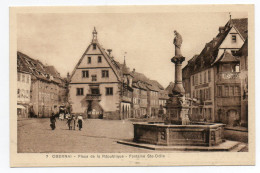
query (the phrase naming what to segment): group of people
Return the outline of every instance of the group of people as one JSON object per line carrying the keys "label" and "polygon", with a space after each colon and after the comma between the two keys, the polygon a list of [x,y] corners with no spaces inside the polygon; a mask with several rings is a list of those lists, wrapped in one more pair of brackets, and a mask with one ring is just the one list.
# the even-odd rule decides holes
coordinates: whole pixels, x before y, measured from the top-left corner
{"label": "group of people", "polygon": [[[67,120],[66,124],[68,125],[69,130],[76,130],[76,127],[78,127],[80,131],[81,131],[81,130],[83,126],[83,121],[84,123],[82,115],[78,115],[77,117],[74,115],[73,114],[71,115],[68,113],[66,113],[64,118],[64,113],[63,115],[59,115],[59,118],[62,122],[64,119]],[[52,115],[50,118],[50,124],[51,122],[50,126],[52,129],[53,131],[56,127],[56,117],[53,112]]]}

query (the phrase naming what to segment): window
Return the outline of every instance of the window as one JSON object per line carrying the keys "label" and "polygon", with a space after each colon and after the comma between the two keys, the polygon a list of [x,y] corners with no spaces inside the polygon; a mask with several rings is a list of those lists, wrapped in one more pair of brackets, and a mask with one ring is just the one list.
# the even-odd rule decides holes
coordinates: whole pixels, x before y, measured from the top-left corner
{"label": "window", "polygon": [[235,72],[240,72],[240,67],[238,63],[235,67]]}
{"label": "window", "polygon": [[200,73],[200,84],[202,84],[202,73]]}
{"label": "window", "polygon": [[93,44],[93,48],[95,51],[96,48],[96,44]]}
{"label": "window", "polygon": [[194,76],[193,74],[192,79],[192,86],[194,86],[195,81]]}
{"label": "window", "polygon": [[193,92],[193,98],[196,98],[195,93],[195,89]]}
{"label": "window", "polygon": [[91,88],[91,94],[100,94],[99,89],[100,88]]}
{"label": "window", "polygon": [[202,90],[199,90],[199,98],[202,99],[203,98],[202,94]]}
{"label": "window", "polygon": [[206,76],[207,78],[206,73],[205,71],[204,76],[204,83],[208,82],[205,80],[207,80]]}
{"label": "window", "polygon": [[20,73],[17,73],[17,80],[20,81]]}
{"label": "window", "polygon": [[209,89],[206,89],[205,92],[205,100],[208,100],[209,98]]}
{"label": "window", "polygon": [[17,92],[18,98],[20,98],[20,89],[18,89]]}
{"label": "window", "polygon": [[22,75],[22,82],[25,82],[25,75]]}
{"label": "window", "polygon": [[88,64],[91,64],[91,57],[88,57]]}
{"label": "window", "polygon": [[106,95],[113,95],[113,88],[111,87],[107,87],[106,90]]}
{"label": "window", "polygon": [[234,93],[235,91],[235,96],[240,96],[240,87],[239,86],[235,86],[235,90]]}
{"label": "window", "polygon": [[208,92],[208,96],[209,98],[207,99],[211,100],[211,87],[209,87]]}
{"label": "window", "polygon": [[233,96],[234,94],[234,86],[230,86],[229,91],[229,96]]}
{"label": "window", "polygon": [[27,83],[29,83],[29,74],[27,77]]}
{"label": "window", "polygon": [[29,90],[26,90],[26,98],[29,98]]}
{"label": "window", "polygon": [[229,87],[227,86],[225,86],[225,96],[229,96]]}
{"label": "window", "polygon": [[209,69],[208,74],[208,82],[212,81],[211,80],[211,71]]}
{"label": "window", "polygon": [[92,81],[97,81],[97,75],[92,75]]}
{"label": "window", "polygon": [[196,74],[195,77],[195,85],[199,84],[198,83],[198,74]]}
{"label": "window", "polygon": [[222,95],[222,86],[218,86],[218,96],[221,97]]}
{"label": "window", "polygon": [[83,95],[83,88],[77,88],[77,92],[76,95],[79,95],[77,96],[82,95]]}
{"label": "window", "polygon": [[89,76],[89,71],[87,70],[83,71],[82,72],[82,78],[88,78]]}
{"label": "window", "polygon": [[101,63],[102,61],[102,57],[100,56],[98,56],[98,63]]}
{"label": "window", "polygon": [[210,107],[208,110],[209,112],[208,116],[209,114],[209,120],[212,120],[212,112],[211,114],[212,111]]}
{"label": "window", "polygon": [[107,70],[102,70],[102,78],[108,78],[109,76],[109,71]]}
{"label": "window", "polygon": [[236,41],[236,35],[232,35],[232,42],[235,43]]}

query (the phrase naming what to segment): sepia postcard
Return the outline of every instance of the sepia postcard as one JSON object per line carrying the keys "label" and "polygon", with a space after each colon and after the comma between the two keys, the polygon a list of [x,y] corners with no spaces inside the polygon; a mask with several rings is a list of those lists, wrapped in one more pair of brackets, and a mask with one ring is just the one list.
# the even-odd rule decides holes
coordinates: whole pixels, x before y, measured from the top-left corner
{"label": "sepia postcard", "polygon": [[156,166],[231,165],[255,165],[255,139],[254,36],[254,5],[159,5],[155,6],[93,6],[71,7],[10,7],[10,167],[71,166]]}

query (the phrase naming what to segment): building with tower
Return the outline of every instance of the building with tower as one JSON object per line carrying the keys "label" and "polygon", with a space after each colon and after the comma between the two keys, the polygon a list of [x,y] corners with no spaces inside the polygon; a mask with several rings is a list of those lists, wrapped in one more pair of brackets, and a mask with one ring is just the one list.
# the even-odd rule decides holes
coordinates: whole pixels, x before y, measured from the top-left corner
{"label": "building with tower", "polygon": [[126,63],[122,64],[118,63],[111,55],[111,48],[107,51],[99,44],[97,36],[97,32],[94,27],[93,33],[93,38],[90,44],[84,53],[75,67],[70,77],[69,86],[69,101],[72,107],[72,112],[77,114],[81,114],[88,118],[120,119],[129,118],[131,114],[132,92],[132,76],[129,69],[126,65]]}

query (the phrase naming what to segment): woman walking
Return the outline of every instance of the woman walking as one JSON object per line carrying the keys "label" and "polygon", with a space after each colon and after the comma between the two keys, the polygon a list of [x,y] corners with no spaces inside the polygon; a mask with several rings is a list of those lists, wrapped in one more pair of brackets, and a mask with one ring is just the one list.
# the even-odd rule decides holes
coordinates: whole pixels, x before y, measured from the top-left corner
{"label": "woman walking", "polygon": [[78,125],[80,132],[82,128],[83,119],[82,115],[80,114],[77,119],[78,119]]}
{"label": "woman walking", "polygon": [[55,128],[56,116],[55,118],[54,113],[52,113],[52,116],[50,118],[50,122],[51,124],[50,125],[53,131]]}
{"label": "woman walking", "polygon": [[72,119],[69,115],[67,119],[67,123],[70,131],[71,129],[72,131]]}
{"label": "woman walking", "polygon": [[75,115],[72,115],[72,119],[71,122],[73,130],[75,130],[76,124],[76,119]]}

